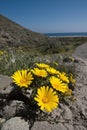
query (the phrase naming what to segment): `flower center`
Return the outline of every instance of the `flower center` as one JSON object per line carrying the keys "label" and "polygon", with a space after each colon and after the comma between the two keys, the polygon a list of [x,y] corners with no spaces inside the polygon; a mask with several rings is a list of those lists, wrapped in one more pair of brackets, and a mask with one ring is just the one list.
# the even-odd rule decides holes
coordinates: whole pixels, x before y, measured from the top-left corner
{"label": "flower center", "polygon": [[23,78],[19,81],[23,84],[24,84],[28,81],[24,78]]}
{"label": "flower center", "polygon": [[49,101],[50,100],[46,97],[43,97],[42,99],[43,103],[48,103]]}

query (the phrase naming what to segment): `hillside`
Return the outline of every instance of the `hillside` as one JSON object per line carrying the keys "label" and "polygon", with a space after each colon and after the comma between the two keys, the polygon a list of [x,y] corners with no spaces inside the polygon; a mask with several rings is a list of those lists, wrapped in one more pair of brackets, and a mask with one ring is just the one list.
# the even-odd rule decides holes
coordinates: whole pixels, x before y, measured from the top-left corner
{"label": "hillside", "polygon": [[44,35],[43,34],[34,32],[21,26],[5,17],[1,15],[0,16],[0,50],[5,50],[10,48],[15,50],[19,50],[19,49],[26,52],[27,51],[28,53],[32,53],[32,52],[36,55],[38,53],[47,55],[45,54],[51,54],[64,53],[68,53],[66,52],[72,53],[75,48],[81,44],[85,43],[86,41],[87,43],[87,37],[59,37],[61,38],[55,37],[51,37],[51,38]]}
{"label": "hillside", "polygon": [[30,47],[35,47],[41,44],[42,44],[46,43],[47,39],[47,37],[39,33],[34,32],[23,27],[19,25],[5,17],[1,15],[0,16],[0,47],[9,46],[18,46],[22,45],[24,46],[28,45]]}

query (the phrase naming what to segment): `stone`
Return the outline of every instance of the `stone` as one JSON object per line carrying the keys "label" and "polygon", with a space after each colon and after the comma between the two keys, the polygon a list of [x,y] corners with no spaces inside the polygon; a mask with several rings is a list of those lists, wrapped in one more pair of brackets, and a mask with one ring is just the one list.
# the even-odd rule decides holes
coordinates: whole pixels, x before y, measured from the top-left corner
{"label": "stone", "polygon": [[44,121],[36,121],[31,129],[32,130],[51,130],[52,124],[51,126],[48,122]]}
{"label": "stone", "polygon": [[4,76],[0,75],[0,95],[4,94],[8,94],[12,91],[13,87],[11,86],[12,80],[9,76]]}
{"label": "stone", "polygon": [[[21,111],[20,110],[24,109],[24,105],[22,101],[12,100],[14,101],[10,101],[8,104],[7,103],[5,107],[3,107],[2,114],[3,117],[7,119],[8,119],[18,114],[16,113]],[[23,114],[22,112],[21,116]]]}
{"label": "stone", "polygon": [[74,127],[74,130],[87,130],[87,128],[83,127],[85,126],[78,125]]}
{"label": "stone", "polygon": [[66,106],[64,106],[64,111],[63,118],[67,120],[72,120],[72,113],[70,109]]}
{"label": "stone", "polygon": [[25,121],[19,117],[16,117],[12,118],[6,121],[6,124],[5,122],[1,129],[2,130],[29,130],[29,126],[28,122]]}
{"label": "stone", "polygon": [[61,123],[57,123],[59,124],[55,124],[52,128],[51,130],[67,130],[67,128]]}
{"label": "stone", "polygon": [[74,130],[74,128],[71,124],[67,123],[64,123],[64,125],[67,129],[68,130]]}
{"label": "stone", "polygon": [[60,107],[56,108],[53,112],[52,110],[51,117],[55,120],[57,117],[59,119],[61,116],[64,110],[59,108]]}
{"label": "stone", "polygon": [[51,124],[46,121],[36,121],[31,129],[32,130],[67,130],[65,126],[64,128],[64,125],[61,123],[55,124]]}
{"label": "stone", "polygon": [[0,118],[0,130],[1,130],[2,125],[4,124],[6,120],[4,118]]}

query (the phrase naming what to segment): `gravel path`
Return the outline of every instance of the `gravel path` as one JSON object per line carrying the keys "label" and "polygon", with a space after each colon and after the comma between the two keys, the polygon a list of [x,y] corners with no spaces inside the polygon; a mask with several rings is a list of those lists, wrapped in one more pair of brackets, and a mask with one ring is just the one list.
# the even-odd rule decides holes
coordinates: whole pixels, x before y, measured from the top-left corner
{"label": "gravel path", "polygon": [[78,47],[77,48],[73,55],[76,56],[83,58],[87,60],[87,43],[84,44]]}
{"label": "gravel path", "polygon": [[[81,120],[79,120],[79,123],[81,123],[81,126],[84,126],[84,129],[87,129],[87,124],[86,126],[87,122],[87,43],[86,43],[82,45],[77,48],[74,53],[73,56],[78,59],[79,62],[76,64],[76,68],[77,76],[76,74],[77,87],[75,89],[75,95],[77,99],[77,105],[81,113],[80,112]],[[80,129],[83,130],[82,128]]]}

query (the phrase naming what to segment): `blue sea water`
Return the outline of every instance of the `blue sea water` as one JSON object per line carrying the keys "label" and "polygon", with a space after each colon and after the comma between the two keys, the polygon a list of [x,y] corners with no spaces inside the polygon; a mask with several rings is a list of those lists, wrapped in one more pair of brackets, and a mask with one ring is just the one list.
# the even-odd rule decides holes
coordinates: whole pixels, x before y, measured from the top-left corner
{"label": "blue sea water", "polygon": [[45,33],[46,36],[55,37],[87,37],[87,32],[77,32],[79,33],[75,32],[76,33],[72,32],[74,33]]}

